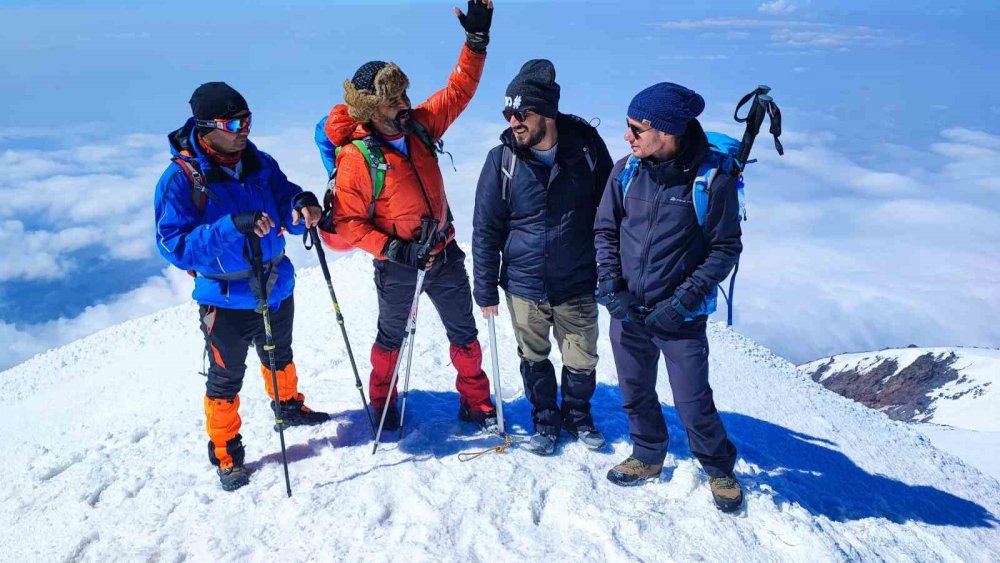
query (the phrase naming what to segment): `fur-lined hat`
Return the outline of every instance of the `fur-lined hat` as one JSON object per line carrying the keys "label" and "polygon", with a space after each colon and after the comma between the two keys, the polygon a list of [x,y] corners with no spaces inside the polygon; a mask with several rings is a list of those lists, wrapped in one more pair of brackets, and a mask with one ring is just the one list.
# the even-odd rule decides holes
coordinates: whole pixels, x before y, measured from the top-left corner
{"label": "fur-lined hat", "polygon": [[409,80],[403,71],[394,63],[388,63],[381,61],[371,61],[361,66],[356,72],[351,80],[344,80],[344,100],[348,108],[348,112],[351,117],[361,123],[368,123],[380,102],[386,102],[396,98],[405,92],[409,85]]}

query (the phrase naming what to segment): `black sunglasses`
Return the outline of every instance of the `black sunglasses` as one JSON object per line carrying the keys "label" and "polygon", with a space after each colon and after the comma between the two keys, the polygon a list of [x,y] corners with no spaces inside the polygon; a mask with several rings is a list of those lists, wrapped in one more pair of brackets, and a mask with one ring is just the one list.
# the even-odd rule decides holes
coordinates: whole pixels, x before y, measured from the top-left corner
{"label": "black sunglasses", "polygon": [[630,122],[627,121],[627,127],[637,139],[641,134],[653,129],[653,127],[649,127],[645,129],[641,130]]}
{"label": "black sunglasses", "polygon": [[525,121],[529,113],[533,113],[532,108],[524,108],[526,109],[517,110],[505,109],[502,113],[505,119],[508,123],[512,117],[516,119],[516,121],[521,122]]}

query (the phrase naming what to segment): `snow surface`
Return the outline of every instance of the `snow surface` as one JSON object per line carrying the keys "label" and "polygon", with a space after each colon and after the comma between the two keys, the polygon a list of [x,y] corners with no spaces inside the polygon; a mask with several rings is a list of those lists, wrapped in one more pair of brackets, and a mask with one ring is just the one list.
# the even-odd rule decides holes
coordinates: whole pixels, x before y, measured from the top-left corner
{"label": "snow surface", "polygon": [[[736,469],[747,490],[747,510],[733,517],[713,508],[705,477],[691,457],[661,368],[659,388],[673,439],[662,479],[634,489],[617,488],[605,480],[606,471],[630,452],[604,316],[594,416],[611,441],[606,450],[593,452],[567,439],[552,458],[539,458],[515,449],[462,463],[455,454],[499,443],[456,421],[457,399],[444,331],[428,300],[422,300],[405,437],[371,454],[371,440],[324,282],[318,268],[299,272],[295,348],[301,386],[309,405],[335,413],[333,422],[317,427],[287,431],[293,498],[285,498],[277,437],[254,359],[242,393],[243,436],[253,474],[250,485],[233,493],[222,492],[207,460],[202,407],[201,338],[195,305],[176,307],[110,328],[1,372],[0,456],[0,560],[267,560],[390,560],[555,561],[784,560],[997,561],[1000,557],[1000,483],[936,448],[912,428],[817,386],[788,362],[719,324],[710,327],[712,377],[716,400],[742,458]],[[357,252],[334,263],[334,279],[365,386],[377,310],[369,258]],[[512,330],[503,303],[497,329],[508,424],[523,434],[530,425],[530,410],[521,389]]]}
{"label": "snow surface", "polygon": [[956,456],[994,478],[1000,481],[1000,432],[977,431],[926,423],[913,423],[915,428],[930,439],[935,446]]}

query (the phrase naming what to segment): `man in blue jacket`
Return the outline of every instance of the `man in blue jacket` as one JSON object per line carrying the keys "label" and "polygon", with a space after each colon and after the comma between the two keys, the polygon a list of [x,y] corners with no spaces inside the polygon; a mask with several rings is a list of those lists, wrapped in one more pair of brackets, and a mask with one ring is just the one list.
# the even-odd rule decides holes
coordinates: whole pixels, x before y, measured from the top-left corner
{"label": "man in blue jacket", "polygon": [[[594,128],[580,118],[557,112],[560,88],[555,81],[555,69],[549,60],[533,60],[526,62],[506,90],[504,116],[510,126],[501,136],[501,144],[489,153],[477,187],[473,241],[475,299],[485,317],[498,314],[498,285],[504,288],[518,346],[525,394],[532,404],[535,434],[524,448],[539,455],[551,455],[562,427],[590,448],[601,448],[605,438],[596,428],[590,412],[590,400],[595,390],[597,357],[598,315],[593,291],[596,281],[593,221],[612,162],[606,146]],[[562,354],[562,405],[557,404],[557,379],[550,359],[550,332],[554,332]]]}
{"label": "man in blue jacket", "polygon": [[[193,298],[198,302],[206,352],[209,362],[204,403],[209,440],[208,453],[225,490],[234,490],[248,483],[238,409],[248,347],[254,344],[262,363],[261,369],[268,394],[277,403],[285,426],[321,424],[330,418],[327,414],[309,409],[298,391],[292,344],[294,268],[284,253],[285,241],[281,230],[297,235],[318,222],[321,211],[315,196],[289,181],[273,158],[247,141],[252,116],[244,97],[224,82],[209,82],[196,89],[190,100],[193,117],[168,137],[173,159],[157,184],[155,200],[156,239],[159,252],[172,264],[194,275]],[[248,260],[248,237],[259,237],[270,307],[278,390],[273,389],[267,356],[262,315],[258,312],[258,288]]]}
{"label": "man in blue jacket", "polygon": [[742,249],[736,177],[720,172],[710,187],[710,198],[704,225],[699,225],[692,199],[692,184],[701,164],[710,154],[707,138],[696,117],[704,110],[704,99],[693,91],[673,83],[659,83],[636,94],[628,108],[625,138],[638,161],[629,181],[623,187],[620,174],[630,160],[626,157],[616,163],[601,202],[595,224],[600,299],[612,316],[610,337],[633,445],[633,454],[610,471],[607,478],[617,485],[636,485],[660,475],[669,437],[656,390],[658,358],[663,353],[677,413],[686,429],[691,450],[707,472],[716,506],[725,511],[737,510],[742,503],[742,489],[733,474],[737,453],[716,410],[708,380],[707,314],[714,310],[715,288],[732,270]]}

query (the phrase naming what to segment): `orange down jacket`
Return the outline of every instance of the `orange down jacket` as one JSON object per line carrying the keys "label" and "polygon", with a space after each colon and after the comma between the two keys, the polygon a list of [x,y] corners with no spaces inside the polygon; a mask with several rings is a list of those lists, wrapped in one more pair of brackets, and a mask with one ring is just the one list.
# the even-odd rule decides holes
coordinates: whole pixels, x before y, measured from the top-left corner
{"label": "orange down jacket", "polygon": [[[343,147],[337,156],[337,175],[334,202],[334,219],[336,232],[350,244],[383,259],[382,251],[390,236],[406,241],[419,240],[422,218],[430,216],[437,220],[443,236],[433,252],[439,252],[454,236],[454,229],[448,221],[448,203],[437,159],[415,133],[406,135],[409,158],[386,143],[381,147],[388,166],[383,189],[375,203],[373,223],[369,221],[369,207],[372,197],[372,181],[367,162],[362,154],[350,141],[370,136],[373,132],[349,116],[346,105],[340,104],[331,109],[325,128],[326,134],[334,145]],[[485,54],[478,54],[463,45],[457,65],[453,68],[446,86],[412,110],[412,117],[424,127],[432,138],[439,139],[466,107],[476,91],[485,63]]]}

